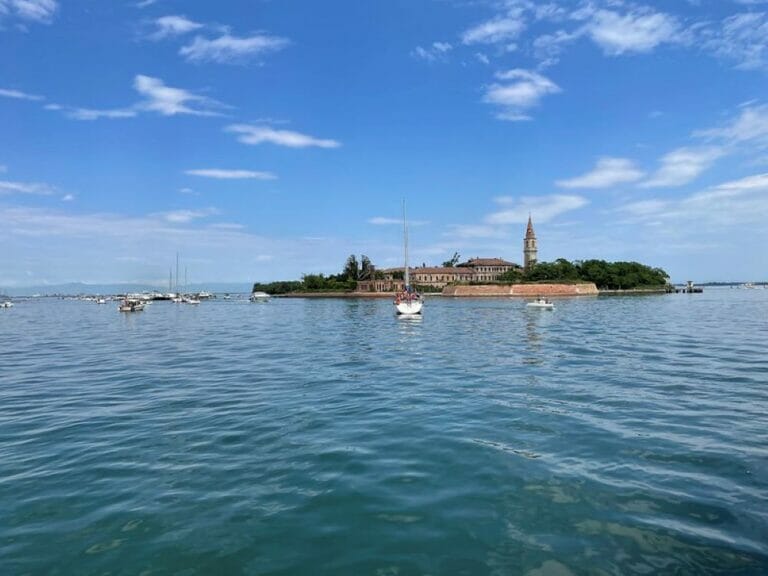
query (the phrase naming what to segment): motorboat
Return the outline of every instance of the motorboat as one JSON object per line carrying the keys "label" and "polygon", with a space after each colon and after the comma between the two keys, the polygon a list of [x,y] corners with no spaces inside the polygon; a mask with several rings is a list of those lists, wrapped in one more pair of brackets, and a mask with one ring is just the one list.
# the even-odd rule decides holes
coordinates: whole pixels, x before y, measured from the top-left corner
{"label": "motorboat", "polygon": [[272,297],[268,293],[261,291],[253,291],[248,299],[252,302],[258,302],[263,303],[268,301]]}
{"label": "motorboat", "polygon": [[186,296],[182,298],[182,302],[185,304],[196,305],[200,304],[201,300],[193,296]]}
{"label": "motorboat", "polygon": [[120,312],[136,312],[144,310],[145,304],[141,301],[137,299],[127,298],[122,300],[118,308]]}
{"label": "motorboat", "polygon": [[549,310],[554,310],[554,303],[540,296],[539,298],[527,303],[527,307],[534,308]]}
{"label": "motorboat", "polygon": [[0,308],[10,308],[14,306],[13,302],[9,301],[5,301],[5,302],[0,303]]}
{"label": "motorboat", "polygon": [[106,304],[106,299],[104,298],[98,298],[95,303],[101,305]]}
{"label": "motorboat", "polygon": [[410,281],[408,259],[408,232],[405,201],[403,201],[403,223],[404,245],[404,290],[397,295],[393,303],[397,316],[413,316],[422,314],[423,302],[422,296],[410,285]]}

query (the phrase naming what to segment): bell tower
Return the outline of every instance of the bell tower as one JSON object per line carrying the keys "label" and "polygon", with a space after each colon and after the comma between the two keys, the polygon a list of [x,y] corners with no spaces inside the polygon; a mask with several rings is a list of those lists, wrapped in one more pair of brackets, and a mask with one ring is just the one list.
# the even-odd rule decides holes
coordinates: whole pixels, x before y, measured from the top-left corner
{"label": "bell tower", "polygon": [[529,216],[526,233],[524,240],[524,268],[528,269],[537,262],[537,240],[534,231],[530,214]]}

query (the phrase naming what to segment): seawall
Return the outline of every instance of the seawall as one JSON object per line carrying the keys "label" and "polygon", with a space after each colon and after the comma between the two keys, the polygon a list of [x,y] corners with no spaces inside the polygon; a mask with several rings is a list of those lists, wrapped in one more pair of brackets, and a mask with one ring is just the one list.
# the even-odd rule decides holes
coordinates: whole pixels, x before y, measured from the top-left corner
{"label": "seawall", "polygon": [[466,297],[534,297],[541,296],[548,297],[598,295],[598,289],[594,283],[581,283],[577,284],[523,284],[501,285],[460,285],[448,286],[443,289],[443,296]]}

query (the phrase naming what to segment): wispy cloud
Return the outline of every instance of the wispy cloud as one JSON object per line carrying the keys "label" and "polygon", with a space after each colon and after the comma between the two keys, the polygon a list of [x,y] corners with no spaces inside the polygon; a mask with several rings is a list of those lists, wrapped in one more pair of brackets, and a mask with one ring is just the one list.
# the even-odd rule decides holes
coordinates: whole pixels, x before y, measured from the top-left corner
{"label": "wispy cloud", "polygon": [[285,38],[263,34],[256,34],[244,37],[233,36],[227,33],[217,38],[209,39],[198,35],[191,43],[181,48],[178,53],[189,61],[197,63],[206,62],[212,62],[228,64],[239,63],[261,56],[268,53],[278,51],[288,46],[290,42]]}
{"label": "wispy cloud", "polygon": [[627,204],[619,209],[635,222],[655,225],[659,222],[675,223],[681,226],[685,223],[696,223],[695,228],[708,227],[729,227],[735,225],[762,224],[768,211],[768,174],[758,174],[718,185],[690,195],[679,200],[666,200],[652,199]]}
{"label": "wispy cloud", "polygon": [[273,180],[277,178],[274,174],[267,172],[247,170],[237,169],[191,169],[185,171],[185,174],[216,179],[223,179],[227,180],[234,179],[246,179]]}
{"label": "wispy cloud", "polygon": [[768,143],[768,105],[749,104],[742,107],[739,115],[724,125],[716,128],[696,132],[695,135],[708,138],[722,139],[727,142],[736,144],[750,142]]}
{"label": "wispy cloud", "polygon": [[204,209],[194,210],[184,209],[156,214],[169,223],[182,224],[186,224],[199,219],[206,218],[212,215],[218,214],[218,210],[214,208],[208,208]]}
{"label": "wispy cloud", "polygon": [[293,131],[283,130],[277,130],[268,126],[264,126],[245,124],[234,124],[226,127],[225,131],[240,134],[237,138],[239,142],[251,145],[255,145],[267,143],[294,148],[316,147],[325,148],[336,148],[341,145],[338,141],[330,139],[321,139]]}
{"label": "wispy cloud", "polygon": [[560,88],[553,82],[537,72],[520,69],[514,69],[503,72],[497,73],[496,78],[501,81],[488,86],[483,98],[484,102],[500,106],[502,110],[496,116],[501,119],[514,121],[529,120],[528,110],[538,105],[541,99],[546,95],[561,92]]}
{"label": "wispy cloud", "polygon": [[40,195],[47,195],[52,194],[55,190],[55,188],[45,183],[25,182],[6,181],[0,180],[0,195],[15,194],[13,193]]}
{"label": "wispy cloud", "polygon": [[44,97],[42,96],[26,93],[18,90],[10,89],[0,89],[0,97],[5,97],[9,98],[26,100],[33,101],[39,101],[44,100]]}
{"label": "wispy cloud", "polygon": [[14,16],[22,20],[31,21],[42,23],[49,23],[53,18],[58,9],[58,2],[55,0],[0,0],[0,19],[4,16]]}
{"label": "wispy cloud", "polygon": [[490,44],[507,43],[512,41],[517,38],[526,27],[523,11],[521,8],[512,8],[505,13],[467,29],[461,36],[462,42],[467,45],[476,44]]}
{"label": "wispy cloud", "polygon": [[72,108],[65,108],[65,115],[73,119],[80,120],[95,120],[103,118],[111,119],[130,118],[137,115],[137,111],[133,108],[106,109]]}
{"label": "wispy cloud", "polygon": [[180,36],[202,28],[203,24],[193,21],[182,15],[167,15],[156,19],[152,22],[155,30],[149,37],[156,40]]}
{"label": "wispy cloud", "polygon": [[[374,217],[367,220],[368,223],[374,225],[380,225],[384,226],[391,225],[403,226],[403,218],[379,217]],[[415,220],[409,220],[408,222],[409,226],[421,226],[429,224],[429,221]]]}
{"label": "wispy cloud", "polygon": [[623,14],[613,11],[599,9],[589,14],[590,20],[586,28],[592,40],[603,49],[605,54],[614,56],[634,52],[642,53],[651,51],[660,44],[679,42],[682,37],[682,29],[675,18],[667,14],[649,9],[637,9]]}
{"label": "wispy cloud", "polygon": [[581,208],[589,203],[587,199],[577,195],[563,195],[536,196],[516,198],[512,197],[501,197],[496,199],[503,209],[487,216],[485,222],[492,225],[509,224],[521,224],[526,223],[529,215],[533,214],[537,222],[547,223],[560,215]]}
{"label": "wispy cloud", "polygon": [[433,42],[431,45],[426,47],[418,46],[410,53],[415,58],[429,62],[442,61],[447,59],[447,55],[451,51],[453,47],[450,43],[444,42]]}
{"label": "wispy cloud", "polygon": [[708,147],[706,148],[681,148],[674,150],[666,155],[661,160],[661,167],[646,181],[639,185],[645,188],[682,186],[692,181],[711,166],[716,160],[724,155],[725,151],[718,147]]}
{"label": "wispy cloud", "polygon": [[563,188],[608,188],[620,184],[636,182],[644,177],[644,173],[636,167],[632,160],[624,158],[603,157],[598,159],[595,167],[589,172],[574,178],[556,181],[556,185]]}
{"label": "wispy cloud", "polygon": [[220,102],[194,93],[184,89],[167,86],[161,79],[143,75],[138,75],[134,77],[133,88],[144,98],[129,106],[105,109],[69,106],[54,103],[45,105],[46,110],[59,111],[69,118],[84,121],[91,121],[101,119],[120,119],[136,117],[140,112],[155,112],[165,116],[182,115],[211,116],[223,116],[217,109],[224,107]]}
{"label": "wispy cloud", "polygon": [[450,235],[464,239],[504,239],[510,237],[509,225],[524,225],[531,214],[537,223],[549,222],[566,213],[580,209],[590,203],[587,199],[577,195],[556,194],[554,195],[514,197],[510,196],[497,197],[493,201],[499,206],[496,211],[486,215],[480,223],[456,225],[450,226]]}
{"label": "wispy cloud", "polygon": [[737,67],[746,70],[765,69],[768,65],[768,13],[762,12],[749,12],[732,15],[724,20],[720,29],[710,30],[705,31],[705,38],[704,47],[710,50],[718,57],[735,62]]}
{"label": "wispy cloud", "polygon": [[166,86],[161,79],[138,74],[134,80],[134,88],[146,98],[135,106],[140,109],[157,112],[162,115],[168,116],[180,114],[203,116],[220,116],[221,113],[211,109],[215,107],[221,107],[221,104],[209,98],[198,95],[183,89]]}

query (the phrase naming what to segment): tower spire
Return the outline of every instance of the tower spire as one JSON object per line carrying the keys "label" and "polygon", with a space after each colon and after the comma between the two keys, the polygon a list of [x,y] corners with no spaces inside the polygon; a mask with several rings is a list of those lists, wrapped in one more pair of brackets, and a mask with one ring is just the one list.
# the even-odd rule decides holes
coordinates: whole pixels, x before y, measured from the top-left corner
{"label": "tower spire", "polygon": [[531,214],[529,212],[529,215],[524,243],[524,266],[527,270],[537,262],[537,242],[532,222]]}

